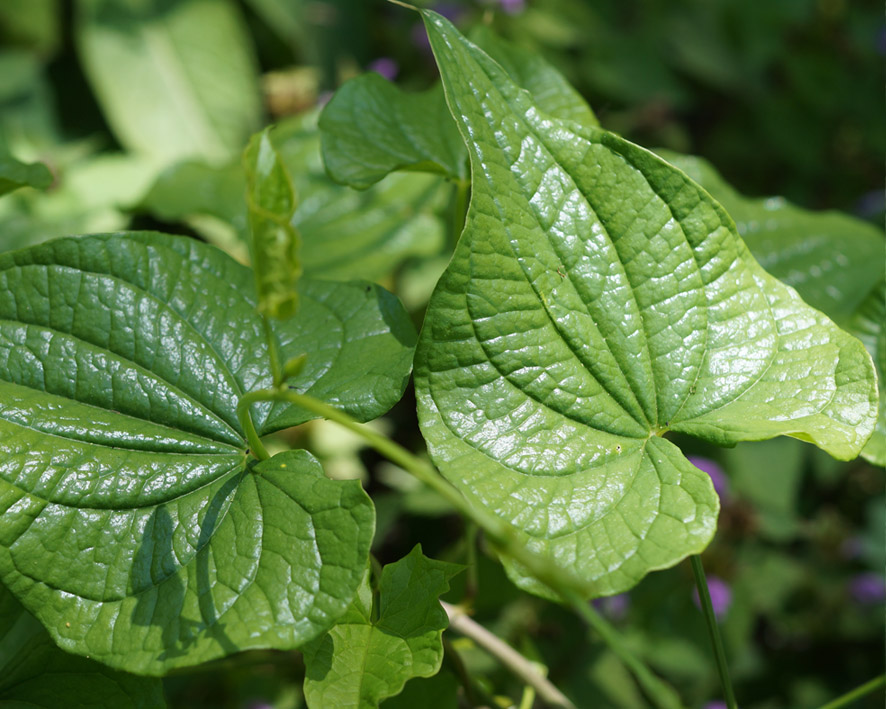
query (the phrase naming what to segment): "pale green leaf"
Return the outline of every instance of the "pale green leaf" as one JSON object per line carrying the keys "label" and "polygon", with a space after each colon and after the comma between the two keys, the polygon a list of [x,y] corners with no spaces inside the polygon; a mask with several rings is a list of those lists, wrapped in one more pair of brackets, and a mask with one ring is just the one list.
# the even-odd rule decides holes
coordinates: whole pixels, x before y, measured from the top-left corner
{"label": "pale green leaf", "polygon": [[0,196],[23,187],[33,187],[37,189],[45,189],[52,183],[52,175],[47,167],[41,163],[25,164],[9,156],[0,156]]}
{"label": "pale green leaf", "polygon": [[875,465],[886,466],[886,281],[881,281],[861,304],[847,325],[847,329],[861,340],[873,358],[879,381],[879,410],[874,433],[860,454]]}
{"label": "pale green leaf", "polygon": [[[877,393],[870,358],[862,346],[767,273],[751,257],[724,210],[686,176],[652,154],[604,130],[547,116],[490,58],[436,13],[423,12],[450,106],[471,153],[473,193],[465,231],[430,303],[416,357],[416,382],[421,427],[436,465],[471,501],[494,512],[519,530],[529,548],[550,556],[588,581],[594,594],[611,594],[630,588],[649,570],[665,567],[705,548],[715,531],[718,500],[708,476],[693,467],[663,434],[679,430],[722,445],[785,434],[812,441],[838,458],[854,458],[873,431]],[[543,593],[545,589],[511,566],[510,571],[526,588]]]}
{"label": "pale green leaf", "polygon": [[709,163],[701,158],[660,150],[663,157],[705,188],[726,210],[735,221],[737,229],[758,262],[770,273],[783,282],[795,288],[805,301],[841,325],[845,323],[868,293],[886,274],[886,242],[883,231],[867,222],[835,211],[817,212],[802,209],[778,197],[748,199],[729,186]]}
{"label": "pale green leaf", "polygon": [[437,600],[449,587],[449,581],[461,567],[424,557],[418,545],[403,559],[385,567],[380,580],[377,619],[373,620],[367,586],[344,618],[327,633],[303,648],[306,666],[305,694],[309,707],[316,709],[331,707],[338,709],[376,709],[381,699],[398,694],[411,677],[431,677],[439,671],[443,653],[441,634],[448,624],[447,616]]}
{"label": "pale green leaf", "polygon": [[234,158],[260,121],[260,100],[255,58],[237,6],[229,0],[78,0],[77,44],[85,73],[114,133],[123,145],[166,162],[192,156],[216,162]]}
{"label": "pale green leaf", "polygon": [[7,589],[0,584],[0,707],[42,707],[46,709],[92,707],[113,707],[121,709],[158,709],[165,706],[161,682],[156,679],[138,677],[110,669],[97,662],[65,653],[57,648],[39,622],[21,606]]}
{"label": "pale green leaf", "polygon": [[299,235],[291,223],[295,211],[297,199],[290,175],[270,140],[270,128],[266,129],[251,139],[243,155],[243,165],[247,184],[246,196],[249,228],[251,233],[251,253],[258,297],[258,310],[263,315],[279,319],[289,318],[295,313],[297,306],[296,284],[301,273],[299,257]]}
{"label": "pale green leaf", "polygon": [[[0,256],[0,578],[63,648],[130,671],[151,675],[252,647],[292,648],[326,630],[350,603],[365,569],[374,523],[373,506],[357,481],[330,481],[305,450],[284,454],[258,464],[249,457],[236,406],[244,392],[273,385],[251,272],[217,250],[193,240],[146,232],[64,239]],[[381,414],[400,398],[408,376],[414,332],[406,314],[393,297],[375,286],[303,280],[299,283],[302,306],[296,318],[273,325],[284,358],[306,354],[306,365],[292,385],[366,420]],[[290,406],[263,404],[251,409],[260,434],[311,418]]]}
{"label": "pale green leaf", "polygon": [[404,169],[439,173],[459,181],[467,177],[467,154],[455,124],[447,111],[442,89],[439,85],[420,93],[406,93],[376,73],[370,72],[346,82],[333,96],[320,115],[319,123],[322,139],[322,153],[329,175],[336,181],[356,188],[365,189],[394,171]]}

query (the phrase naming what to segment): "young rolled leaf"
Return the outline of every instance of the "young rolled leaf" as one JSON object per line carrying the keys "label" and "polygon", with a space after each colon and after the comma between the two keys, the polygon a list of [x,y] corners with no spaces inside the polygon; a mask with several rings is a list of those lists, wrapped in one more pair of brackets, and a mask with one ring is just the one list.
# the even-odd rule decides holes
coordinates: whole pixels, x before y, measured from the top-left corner
{"label": "young rolled leaf", "polygon": [[7,589],[0,584],[0,706],[54,709],[58,707],[113,707],[123,709],[158,709],[166,706],[160,680],[135,676],[113,670],[97,662],[65,653],[57,648],[48,634],[36,619],[21,606]]}
{"label": "young rolled leaf", "polygon": [[252,262],[258,296],[258,310],[263,316],[286,320],[294,315],[298,304],[296,287],[301,271],[299,256],[299,235],[291,223],[296,207],[296,197],[292,181],[286,167],[280,159],[270,139],[270,127],[252,137],[243,155],[243,163],[246,180],[246,199],[251,242]]}
{"label": "young rolled leaf", "polygon": [[847,330],[860,339],[873,358],[879,382],[879,407],[875,430],[869,441],[862,450],[861,455],[875,465],[886,466],[886,279],[877,285],[859,307],[847,325]]}
{"label": "young rolled leaf", "polygon": [[350,609],[329,632],[303,648],[306,666],[305,696],[310,709],[333,707],[340,709],[375,709],[382,699],[398,694],[412,677],[431,677],[439,671],[443,655],[441,633],[448,625],[448,619],[437,599],[449,589],[449,581],[462,567],[426,558],[418,545],[406,557],[384,568],[380,582],[377,613],[373,614],[373,600],[367,577]]}
{"label": "young rolled leaf", "polygon": [[669,151],[658,151],[666,160],[679,168],[708,191],[727,211],[735,221],[738,232],[758,262],[771,274],[795,289],[805,301],[843,326],[874,286],[886,277],[886,241],[882,230],[863,220],[835,211],[815,212],[799,208],[780,197],[750,199],[740,194],[724,181],[711,164],[699,157],[683,155]]}
{"label": "young rolled leaf", "polygon": [[[372,505],[358,483],[326,480],[317,461],[301,450],[257,464],[249,456],[236,405],[244,392],[273,385],[262,323],[257,313],[252,274],[221,252],[193,240],[146,232],[64,239],[0,256],[0,579],[43,624],[62,648],[132,672],[154,675],[253,647],[293,648],[326,630],[350,603],[365,569],[375,521]],[[299,316],[273,325],[284,359],[307,354],[306,366],[291,384],[368,421],[399,400],[408,377],[414,334],[407,316],[393,297],[374,286],[302,280]],[[260,435],[312,417],[289,406],[252,406],[252,415]]]}
{"label": "young rolled leaf", "polygon": [[[785,434],[809,440],[839,458],[855,457],[874,428],[876,391],[871,361],[863,346],[765,272],[749,254],[725,211],[691,180],[656,156],[604,130],[550,117],[485,54],[436,13],[424,11],[425,22],[449,103],[471,155],[473,193],[465,231],[429,305],[416,356],[416,381],[420,423],[432,457],[446,477],[472,501],[492,511],[518,529],[531,549],[548,555],[589,582],[594,595],[613,594],[631,587],[650,570],[666,567],[705,548],[715,531],[718,500],[708,476],[692,466],[663,434],[678,430],[721,445]],[[509,572],[526,588],[544,594],[544,588],[509,563]]]}
{"label": "young rolled leaf", "polygon": [[9,156],[0,156],[0,196],[6,194],[22,187],[29,186],[38,189],[46,189],[52,182],[52,175],[46,165],[39,163],[28,164],[20,162]]}

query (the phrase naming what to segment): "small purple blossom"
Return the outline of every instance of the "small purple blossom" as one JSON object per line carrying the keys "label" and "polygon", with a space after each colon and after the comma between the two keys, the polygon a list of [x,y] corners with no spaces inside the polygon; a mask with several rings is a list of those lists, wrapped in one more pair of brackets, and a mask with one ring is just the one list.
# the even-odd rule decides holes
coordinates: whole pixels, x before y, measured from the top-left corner
{"label": "small purple blossom", "polygon": [[377,73],[387,80],[392,81],[396,78],[399,73],[399,65],[394,59],[387,57],[380,57],[371,62],[367,67],[368,71],[372,71]]}
{"label": "small purple blossom", "polygon": [[882,576],[876,573],[870,572],[855,575],[849,584],[849,591],[850,595],[855,602],[861,605],[875,605],[886,601],[886,582]]}
{"label": "small purple blossom", "polygon": [[[711,599],[711,603],[715,616],[718,620],[722,620],[731,605],[732,599],[732,593],[730,588],[727,583],[718,577],[710,574],[707,578],[708,589]],[[696,606],[701,608],[701,603],[697,589],[693,591],[693,599]]]}
{"label": "small purple blossom", "polygon": [[602,614],[613,620],[619,620],[625,617],[630,606],[630,598],[628,593],[622,593],[613,596],[597,598],[593,602],[593,606]]}
{"label": "small purple blossom", "polygon": [[718,700],[716,701],[709,702],[704,705],[703,709],[729,709],[726,703]]}
{"label": "small purple blossom", "polygon": [[498,0],[500,6],[504,13],[514,15],[521,13],[526,7],[526,0]]}
{"label": "small purple blossom", "polygon": [[728,489],[729,485],[727,478],[719,464],[712,460],[706,458],[695,456],[689,456],[688,459],[694,466],[707,473],[711,478],[714,488],[721,500],[725,500],[729,497],[729,493]]}

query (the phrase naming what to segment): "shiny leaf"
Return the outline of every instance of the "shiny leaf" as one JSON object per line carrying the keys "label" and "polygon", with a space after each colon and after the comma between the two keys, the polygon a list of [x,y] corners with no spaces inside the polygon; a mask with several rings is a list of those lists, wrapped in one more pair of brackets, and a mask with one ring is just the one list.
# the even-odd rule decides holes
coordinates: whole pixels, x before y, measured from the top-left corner
{"label": "shiny leaf", "polygon": [[235,157],[257,126],[260,116],[259,86],[252,48],[235,4],[229,0],[78,0],[77,42],[84,70],[111,128],[124,147],[149,154],[162,162],[196,156],[215,162]]}
{"label": "shiny leaf", "polygon": [[346,615],[326,634],[303,648],[306,666],[305,693],[309,708],[335,707],[339,709],[375,709],[381,699],[398,694],[412,677],[430,677],[438,672],[443,656],[441,633],[448,625],[448,618],[437,600],[449,587],[449,580],[460,571],[460,567],[426,558],[418,545],[404,559],[384,567],[380,582],[378,604],[373,614],[372,594],[366,582]]}
{"label": "shiny leaf", "polygon": [[0,585],[0,707],[42,707],[49,709],[60,707],[113,707],[123,709],[157,709],[165,706],[161,682],[156,679],[137,677],[113,670],[94,661],[68,654],[58,649],[38,621],[22,607],[4,587]]}
{"label": "shiny leaf", "polygon": [[[326,480],[318,463],[303,450],[252,465],[235,409],[242,393],[273,383],[250,271],[217,250],[192,240],[144,232],[59,240],[0,257],[0,578],[63,648],[130,671],[153,675],[251,647],[294,647],[327,629],[349,605],[365,568],[374,522],[373,506],[358,483]],[[302,306],[297,317],[273,326],[285,358],[306,354],[306,365],[292,385],[366,420],[378,416],[400,398],[408,376],[414,330],[395,298],[370,284],[300,281]],[[290,406],[253,406],[253,417],[260,433],[267,433],[312,417]]]}
{"label": "shiny leaf", "polygon": [[0,156],[0,196],[23,187],[28,186],[43,190],[52,183],[52,176],[48,168],[43,163],[24,164],[8,156]]}
{"label": "shiny leaf", "polygon": [[838,212],[815,212],[799,208],[779,197],[748,199],[729,186],[709,163],[701,158],[661,150],[663,157],[705,188],[726,210],[735,221],[737,229],[754,256],[767,271],[783,282],[795,288],[805,301],[840,324],[844,324],[868,293],[886,274],[886,242],[883,231],[864,221]]}
{"label": "shiny leaf", "polygon": [[847,330],[860,339],[873,358],[879,381],[879,410],[874,433],[860,454],[872,463],[881,466],[886,466],[886,281],[881,281],[861,304],[847,325]]}
{"label": "shiny leaf", "polygon": [[[437,467],[472,501],[491,510],[521,531],[529,548],[547,554],[588,581],[596,596],[631,588],[648,571],[670,565],[705,548],[715,531],[718,501],[708,476],[692,466],[664,435],[671,429],[725,445],[786,434],[813,441],[836,457],[854,458],[870,435],[876,413],[876,392],[870,359],[863,347],[755,263],[722,208],[685,175],[645,150],[592,126],[550,118],[484,53],[438,15],[425,10],[424,17],[449,103],[471,153],[473,194],[465,232],[429,306],[416,357],[416,382],[421,427]],[[510,572],[523,586],[540,593],[546,590],[511,565]]]}
{"label": "shiny leaf", "polygon": [[420,93],[406,93],[373,71],[346,82],[333,96],[320,115],[319,123],[322,139],[322,153],[329,175],[338,182],[362,189],[371,186],[391,172],[403,169],[439,173],[458,180],[465,180],[467,171],[467,154],[455,124],[447,111],[442,89],[439,85]]}
{"label": "shiny leaf", "polygon": [[279,320],[293,316],[297,307],[296,285],[301,272],[299,257],[299,235],[291,223],[297,200],[291,178],[269,137],[270,129],[266,129],[251,139],[243,155],[243,164],[246,177],[246,197],[251,243],[252,264],[256,279],[259,313]]}

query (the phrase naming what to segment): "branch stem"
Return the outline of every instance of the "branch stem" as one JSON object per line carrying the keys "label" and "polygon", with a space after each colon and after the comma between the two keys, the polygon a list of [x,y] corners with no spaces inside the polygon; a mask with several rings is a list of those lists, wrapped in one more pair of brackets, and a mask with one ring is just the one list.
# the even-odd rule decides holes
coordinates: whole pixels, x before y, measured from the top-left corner
{"label": "branch stem", "polygon": [[881,688],[886,687],[886,674],[882,674],[874,678],[854,689],[822,706],[820,709],[840,709],[849,705],[856,700]]}
{"label": "branch stem", "polygon": [[714,612],[700,555],[691,555],[690,561],[698,590],[700,603],[704,614],[709,635],[713,648],[718,671],[728,709],[739,709],[737,704],[729,673],[725,652],[716,617]]}
{"label": "branch stem", "polygon": [[575,705],[541,673],[536,664],[527,659],[499,637],[492,633],[465,614],[461,608],[442,601],[440,602],[449,617],[451,629],[469,638],[495,658],[515,676],[525,684],[533,688],[540,698],[550,705],[564,709],[576,709]]}

